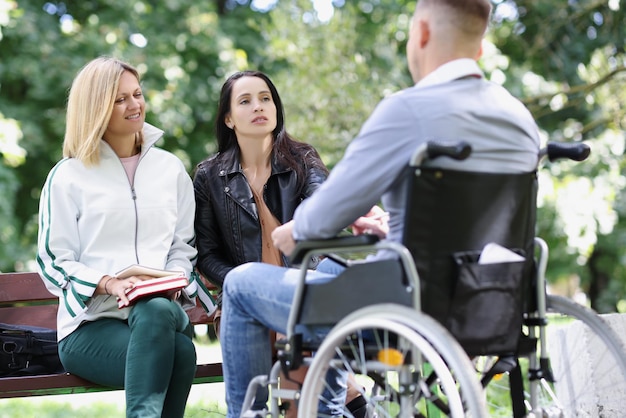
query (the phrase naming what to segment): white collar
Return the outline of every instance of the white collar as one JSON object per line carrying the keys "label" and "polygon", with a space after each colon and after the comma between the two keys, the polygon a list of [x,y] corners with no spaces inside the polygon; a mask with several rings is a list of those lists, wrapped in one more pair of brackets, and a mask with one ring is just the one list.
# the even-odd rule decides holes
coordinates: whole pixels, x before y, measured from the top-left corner
{"label": "white collar", "polygon": [[160,139],[164,135],[164,131],[144,121],[143,131],[144,137],[144,143],[150,145],[151,145]]}
{"label": "white collar", "polygon": [[474,76],[480,78],[484,77],[484,74],[475,60],[467,58],[461,58],[445,63],[419,81],[415,86],[420,88],[449,82],[463,77]]}

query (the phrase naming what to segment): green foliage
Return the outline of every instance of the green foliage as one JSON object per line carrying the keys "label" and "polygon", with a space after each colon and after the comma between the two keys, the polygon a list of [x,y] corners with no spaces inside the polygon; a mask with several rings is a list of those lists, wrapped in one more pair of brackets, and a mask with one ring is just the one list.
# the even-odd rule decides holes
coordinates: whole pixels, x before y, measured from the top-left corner
{"label": "green foliage", "polygon": [[[195,1],[162,2],[157,7],[140,1],[118,0],[105,2],[91,1],[70,4],[50,2],[43,8],[40,2],[7,3],[13,6],[8,24],[2,30],[0,73],[0,112],[20,122],[23,135],[21,145],[27,152],[26,162],[14,169],[20,189],[6,197],[8,202],[14,202],[12,227],[24,241],[23,246],[0,258],[0,269],[11,271],[16,268],[15,262],[33,260],[35,249],[37,201],[46,175],[55,162],[61,158],[61,145],[64,132],[64,107],[68,89],[75,74],[85,63],[99,55],[117,56],[136,65],[142,74],[148,102],[147,120],[168,132],[161,146],[174,152],[186,163],[189,170],[213,149],[212,125],[218,91],[224,75],[233,71],[236,56],[231,35],[225,35],[221,28],[224,20],[219,19],[212,2],[197,6]],[[253,30],[245,23],[236,28],[246,35],[241,39],[244,45],[251,42]],[[232,21],[251,15],[250,10],[233,11]],[[145,47],[130,41],[140,33],[147,42]]]}
{"label": "green foliage", "polygon": [[[593,307],[610,312],[624,296],[626,277],[620,265],[626,254],[619,243],[623,234],[622,211],[618,204],[624,188],[623,158],[626,121],[624,108],[626,73],[624,48],[626,11],[619,1],[581,0],[554,3],[522,0],[515,1],[495,0],[494,21],[489,38],[505,59],[493,74],[505,79],[504,85],[525,102],[544,131],[547,139],[570,142],[586,141],[592,148],[592,157],[583,164],[555,163],[544,169],[550,180],[544,183],[544,200],[539,212],[538,234],[546,239],[551,249],[549,271],[553,283],[573,289],[580,283],[584,290],[591,293]],[[598,295],[593,289],[604,277],[610,277]]]}
{"label": "green foliage", "polygon": [[[363,3],[348,2],[327,22],[321,22],[314,17],[310,0],[300,0],[282,3],[272,12],[272,21],[276,24],[265,29],[264,34],[270,41],[267,50],[267,61],[274,60],[275,66],[266,70],[271,74],[281,93],[286,108],[288,129],[297,137],[316,146],[320,152],[324,161],[331,167],[340,159],[347,144],[352,139],[380,99],[386,95],[411,84],[403,53],[406,41],[410,12],[401,2],[389,1],[380,1],[371,13],[362,12]],[[278,22],[292,22],[287,25]]]}
{"label": "green foliage", "polygon": [[15,227],[16,221],[14,214],[15,200],[15,193],[19,185],[15,175],[14,171],[1,162],[0,165],[0,196],[6,196],[0,200],[0,245],[3,251],[0,251],[0,266],[12,266],[18,254],[16,250],[19,248],[14,242],[18,239],[19,235]]}
{"label": "green foliage", "polygon": [[[0,190],[4,197],[0,208],[0,271],[24,268],[35,252],[37,200],[47,172],[60,157],[64,127],[64,106],[70,82],[82,65],[98,55],[114,55],[133,63],[141,71],[148,104],[147,120],[168,133],[160,145],[180,156],[192,174],[194,165],[216,150],[213,127],[219,90],[225,77],[240,69],[259,69],[272,76],[286,104],[287,128],[295,136],[316,146],[327,164],[332,167],[380,99],[412,84],[405,61],[405,48],[414,0],[383,0],[335,1],[332,18],[321,20],[311,0],[279,0],[267,10],[259,10],[254,0],[218,0],[204,3],[191,0],[124,0],[69,2],[40,2],[0,0],[0,114],[17,121],[23,135],[19,145],[27,151],[26,161],[16,166],[0,165]],[[583,164],[555,163],[544,169],[538,232],[551,245],[550,281],[570,283],[573,276],[589,291],[606,276],[611,278],[595,299],[609,310],[624,296],[626,274],[621,267],[626,256],[624,248],[624,183],[623,165],[626,89],[624,7],[618,0],[573,0],[565,2],[494,0],[494,16],[481,64],[490,78],[503,84],[529,106],[547,140],[585,141],[591,144],[594,158]],[[605,260],[591,267],[589,260]]]}
{"label": "green foliage", "polygon": [[13,265],[19,254],[20,242],[18,231],[15,226],[17,224],[14,212],[15,206],[15,195],[19,185],[18,181],[15,174],[14,167],[18,166],[24,162],[25,150],[18,145],[21,135],[21,131],[18,124],[15,120],[7,120],[0,112],[0,196],[5,196],[0,201],[0,244],[4,251],[0,251],[0,266],[6,265],[9,266]]}

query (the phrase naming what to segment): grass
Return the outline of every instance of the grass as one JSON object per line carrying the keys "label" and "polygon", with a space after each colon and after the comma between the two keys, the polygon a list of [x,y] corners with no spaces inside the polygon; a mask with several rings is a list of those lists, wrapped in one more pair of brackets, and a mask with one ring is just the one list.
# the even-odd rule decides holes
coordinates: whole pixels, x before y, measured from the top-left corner
{"label": "grass", "polygon": [[[77,406],[69,402],[57,402],[50,400],[46,400],[42,402],[34,402],[28,399],[10,399],[0,401],[0,418],[83,418],[87,417],[94,418],[125,418],[123,407],[112,403],[98,402]],[[188,406],[185,415],[186,418],[193,418],[200,417],[204,418],[221,417],[225,417],[225,408],[214,401],[210,401],[205,403],[199,403]]]}

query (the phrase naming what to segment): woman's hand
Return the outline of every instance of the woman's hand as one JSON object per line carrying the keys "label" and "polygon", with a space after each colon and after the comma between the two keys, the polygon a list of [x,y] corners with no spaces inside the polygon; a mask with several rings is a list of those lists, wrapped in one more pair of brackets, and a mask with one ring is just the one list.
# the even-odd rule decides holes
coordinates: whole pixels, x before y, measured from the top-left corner
{"label": "woman's hand", "polygon": [[152,277],[150,276],[131,276],[125,279],[119,279],[116,277],[107,275],[102,278],[99,284],[101,287],[102,294],[105,294],[117,297],[123,302],[123,306],[129,306],[129,301],[125,293],[137,283]]}
{"label": "woman's hand", "polygon": [[388,224],[389,214],[379,207],[379,206],[374,205],[367,214],[359,218],[351,225],[352,231],[354,235],[367,234],[375,234],[381,238],[385,238],[389,230]]}

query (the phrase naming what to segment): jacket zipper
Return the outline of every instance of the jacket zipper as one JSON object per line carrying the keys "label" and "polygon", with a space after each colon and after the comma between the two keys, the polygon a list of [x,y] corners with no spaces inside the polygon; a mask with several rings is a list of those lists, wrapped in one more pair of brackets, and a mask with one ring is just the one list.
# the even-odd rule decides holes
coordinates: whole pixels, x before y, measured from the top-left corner
{"label": "jacket zipper", "polygon": [[131,193],[134,207],[135,217],[135,225],[134,244],[136,260],[136,263],[139,264],[138,251],[138,217],[137,200],[137,196],[135,190],[134,185],[135,184],[131,185]]}

